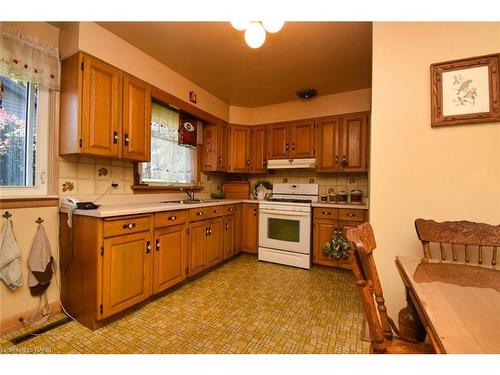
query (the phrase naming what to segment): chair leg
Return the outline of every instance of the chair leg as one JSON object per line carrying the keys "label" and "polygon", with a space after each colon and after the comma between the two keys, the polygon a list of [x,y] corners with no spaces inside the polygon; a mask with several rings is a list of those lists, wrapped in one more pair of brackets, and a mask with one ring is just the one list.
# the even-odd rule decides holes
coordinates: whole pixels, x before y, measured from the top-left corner
{"label": "chair leg", "polygon": [[421,321],[417,311],[414,305],[408,290],[407,289],[406,296],[407,306],[400,311],[398,317],[400,336],[407,339],[418,342],[424,342],[426,335],[425,327],[423,325]]}

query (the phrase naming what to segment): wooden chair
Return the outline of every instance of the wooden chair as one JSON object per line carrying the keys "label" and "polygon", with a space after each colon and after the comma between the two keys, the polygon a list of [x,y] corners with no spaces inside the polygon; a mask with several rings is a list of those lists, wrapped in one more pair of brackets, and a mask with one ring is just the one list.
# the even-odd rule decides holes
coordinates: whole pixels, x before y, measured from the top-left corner
{"label": "wooden chair", "polygon": [[432,259],[432,252],[430,243],[439,243],[440,260],[444,261],[457,262],[462,262],[462,254],[458,252],[463,249],[463,263],[470,264],[473,253],[477,253],[477,264],[482,266],[485,254],[485,251],[491,249],[491,266],[495,267],[497,263],[497,248],[500,247],[500,225],[496,226],[487,224],[464,221],[448,221],[439,223],[433,220],[416,219],[415,226],[418,237],[423,244],[424,259]]}
{"label": "wooden chair", "polygon": [[398,328],[391,318],[388,316],[381,285],[378,275],[373,257],[373,251],[376,247],[374,235],[371,225],[368,223],[364,223],[355,228],[350,228],[346,229],[346,238],[350,241],[351,247],[350,259],[353,273],[355,277],[356,283],[359,289],[369,329],[371,340],[370,353],[377,353],[400,354],[426,354],[434,353],[433,348],[429,345],[416,342],[412,340],[394,336],[392,330],[400,337]]}

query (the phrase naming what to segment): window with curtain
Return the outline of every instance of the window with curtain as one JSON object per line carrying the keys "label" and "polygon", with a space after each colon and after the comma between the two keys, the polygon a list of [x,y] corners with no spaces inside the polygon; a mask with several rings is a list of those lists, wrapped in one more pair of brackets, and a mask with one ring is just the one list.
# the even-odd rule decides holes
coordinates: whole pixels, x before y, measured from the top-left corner
{"label": "window with curtain", "polygon": [[195,184],[197,179],[196,166],[197,155],[195,149],[190,148],[178,145],[179,113],[162,104],[152,103],[152,110],[151,135],[151,161],[147,163],[141,163],[141,183],[163,185],[170,185]]}
{"label": "window with curtain", "polygon": [[56,93],[59,89],[60,67],[57,47],[46,44],[37,38],[8,28],[0,22],[0,91],[0,194],[5,196],[16,195],[47,195],[48,141],[50,114],[50,103],[56,103]]}

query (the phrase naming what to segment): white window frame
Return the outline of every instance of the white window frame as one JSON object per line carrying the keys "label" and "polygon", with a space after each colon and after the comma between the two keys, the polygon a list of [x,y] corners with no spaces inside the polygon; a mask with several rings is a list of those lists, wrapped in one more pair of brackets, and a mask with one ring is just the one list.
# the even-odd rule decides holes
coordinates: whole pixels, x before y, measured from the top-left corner
{"label": "white window frame", "polygon": [[[32,186],[0,186],[0,194],[1,198],[27,196],[48,196],[48,178],[47,174],[48,160],[48,149],[49,119],[49,93],[47,89],[43,89],[39,85],[38,89],[37,122],[37,142],[36,159],[37,161],[35,177],[35,184]],[[32,121],[33,113],[29,113],[30,121]],[[31,155],[28,155],[29,160],[32,159]]]}

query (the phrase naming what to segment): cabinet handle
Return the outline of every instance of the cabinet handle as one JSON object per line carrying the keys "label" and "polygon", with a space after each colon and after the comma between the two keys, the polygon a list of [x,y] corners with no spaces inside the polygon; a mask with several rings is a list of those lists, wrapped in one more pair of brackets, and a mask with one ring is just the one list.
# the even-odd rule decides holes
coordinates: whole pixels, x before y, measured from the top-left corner
{"label": "cabinet handle", "polygon": [[175,221],[176,220],[176,216],[172,216],[168,217],[168,220]]}
{"label": "cabinet handle", "polygon": [[212,232],[212,231],[211,227],[208,227],[208,235],[211,236]]}
{"label": "cabinet handle", "polygon": [[289,145],[287,142],[285,145],[285,150],[288,151],[289,149]]}
{"label": "cabinet handle", "polygon": [[123,229],[132,229],[136,227],[136,224],[134,223],[128,223],[130,224],[125,224],[123,225]]}
{"label": "cabinet handle", "polygon": [[125,134],[124,137],[124,143],[127,147],[129,143],[129,139],[128,134]]}
{"label": "cabinet handle", "polygon": [[292,143],[292,150],[295,150],[295,143]]}
{"label": "cabinet handle", "polygon": [[348,166],[348,163],[344,154],[341,164],[341,165],[344,169],[345,168]]}
{"label": "cabinet handle", "polygon": [[146,253],[149,254],[151,250],[151,245],[150,241],[147,241],[146,244]]}
{"label": "cabinet handle", "polygon": [[255,208],[253,208],[253,216],[256,216],[257,214],[257,209]]}
{"label": "cabinet handle", "polygon": [[267,163],[266,159],[264,159],[263,162],[263,166],[265,167]]}
{"label": "cabinet handle", "polygon": [[197,216],[201,216],[204,214],[202,213],[204,212],[200,211],[196,213]]}
{"label": "cabinet handle", "polygon": [[322,214],[325,215],[331,215],[331,212],[323,211]]}
{"label": "cabinet handle", "polygon": [[232,208],[227,209],[231,212],[233,212],[235,210]]}
{"label": "cabinet handle", "polygon": [[251,160],[247,159],[246,164],[248,166],[250,166],[250,161]]}
{"label": "cabinet handle", "polygon": [[225,230],[228,231],[229,227],[229,225],[226,221],[225,228]]}
{"label": "cabinet handle", "polygon": [[220,210],[218,209],[216,209],[212,212],[217,213],[219,213]]}
{"label": "cabinet handle", "polygon": [[335,158],[335,164],[338,165],[339,159],[338,155],[336,155]]}
{"label": "cabinet handle", "polygon": [[223,163],[222,162],[222,158],[223,157],[219,156],[218,161],[219,164]]}
{"label": "cabinet handle", "polygon": [[119,132],[115,131],[113,133],[113,143],[116,144],[118,143],[119,135],[118,137],[118,133]]}
{"label": "cabinet handle", "polygon": [[353,213],[347,213],[346,215],[349,217],[354,217],[357,215]]}
{"label": "cabinet handle", "polygon": [[159,251],[160,247],[160,240],[158,239],[156,239],[156,251]]}
{"label": "cabinet handle", "polygon": [[208,235],[208,229],[210,228],[206,227],[205,230],[205,237],[208,237],[209,233]]}

